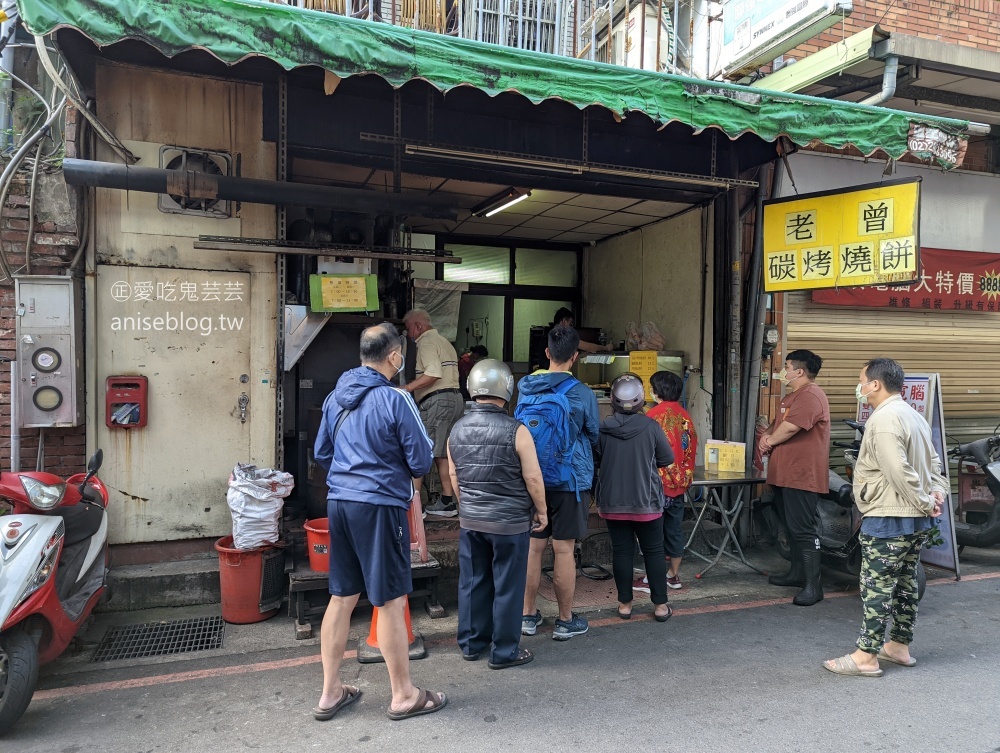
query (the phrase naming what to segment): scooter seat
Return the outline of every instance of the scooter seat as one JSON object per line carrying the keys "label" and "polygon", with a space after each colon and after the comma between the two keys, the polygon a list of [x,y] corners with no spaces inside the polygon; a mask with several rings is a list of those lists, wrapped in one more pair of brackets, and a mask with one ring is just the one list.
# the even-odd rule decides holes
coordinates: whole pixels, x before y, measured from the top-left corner
{"label": "scooter seat", "polygon": [[63,518],[65,529],[64,547],[68,547],[92,537],[100,528],[102,520],[102,510],[101,506],[80,502],[74,505],[57,507],[52,513]]}

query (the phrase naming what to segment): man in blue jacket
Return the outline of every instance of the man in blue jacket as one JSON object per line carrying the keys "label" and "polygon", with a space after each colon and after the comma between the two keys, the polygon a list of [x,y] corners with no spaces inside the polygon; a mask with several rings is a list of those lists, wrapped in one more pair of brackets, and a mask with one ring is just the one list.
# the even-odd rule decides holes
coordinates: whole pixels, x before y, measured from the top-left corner
{"label": "man in blue jacket", "polygon": [[317,720],[326,721],[362,696],[359,688],[342,684],[339,672],[347,641],[351,615],[363,590],[372,604],[380,609],[376,636],[389,672],[392,698],[387,714],[391,720],[399,720],[438,711],[448,702],[445,694],[416,688],[410,680],[405,605],[412,588],[408,511],[414,492],[413,480],[427,473],[433,461],[430,441],[412,398],[389,381],[404,368],[400,339],[393,325],[385,324],[364,329],[360,343],[361,366],[344,373],[323,405],[323,417],[314,448],[315,461],[327,471],[330,540],[329,571],[330,602],[321,626],[321,651],[324,674],[323,693],[313,713]]}
{"label": "man in blue jacket", "polygon": [[[561,324],[550,329],[546,353],[550,369],[537,371],[519,381],[519,409],[527,402],[537,402],[543,394],[555,393],[565,395],[569,408],[570,467],[562,469],[561,481],[553,482],[551,476],[545,479],[548,524],[542,531],[531,531],[527,577],[522,617],[522,635],[534,635],[542,617],[536,606],[543,554],[550,536],[554,552],[553,583],[559,609],[553,632],[553,639],[564,641],[588,631],[587,619],[572,612],[576,581],[575,542],[586,534],[594,467],[594,454],[599,438],[599,419],[597,402],[592,390],[574,377],[570,372],[577,359],[580,340],[576,329]],[[550,451],[533,431],[540,461]],[[543,475],[547,468],[543,461]],[[529,432],[533,428],[528,420]]]}

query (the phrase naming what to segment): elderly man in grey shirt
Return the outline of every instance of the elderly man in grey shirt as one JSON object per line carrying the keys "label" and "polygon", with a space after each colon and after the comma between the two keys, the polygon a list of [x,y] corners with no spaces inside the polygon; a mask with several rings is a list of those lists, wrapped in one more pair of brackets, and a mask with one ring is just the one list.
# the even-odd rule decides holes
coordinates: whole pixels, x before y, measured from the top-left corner
{"label": "elderly man in grey shirt", "polygon": [[[919,602],[915,575],[919,557],[935,518],[940,516],[949,490],[927,421],[900,397],[905,377],[902,367],[891,359],[875,358],[864,365],[856,392],[857,400],[871,404],[874,409],[867,422],[854,473],[853,493],[857,506],[864,517],[859,538],[862,548],[860,587],[863,604],[863,624],[855,652],[823,663],[825,668],[837,674],[878,677],[882,675],[879,660],[907,667],[917,665],[909,651]],[[884,637],[891,617],[888,642]]]}

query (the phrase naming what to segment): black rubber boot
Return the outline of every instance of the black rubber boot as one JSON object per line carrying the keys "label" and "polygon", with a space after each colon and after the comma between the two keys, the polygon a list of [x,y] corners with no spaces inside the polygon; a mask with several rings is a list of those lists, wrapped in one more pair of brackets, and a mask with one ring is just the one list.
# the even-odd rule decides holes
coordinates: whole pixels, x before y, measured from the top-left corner
{"label": "black rubber boot", "polygon": [[806,582],[804,588],[793,599],[793,604],[801,606],[809,606],[815,604],[823,599],[820,563],[822,554],[818,549],[802,551],[801,556]]}
{"label": "black rubber boot", "polygon": [[806,579],[804,574],[800,552],[797,546],[794,542],[790,542],[790,550],[791,563],[789,571],[782,575],[773,575],[768,578],[768,582],[772,585],[786,587],[801,587],[805,585]]}

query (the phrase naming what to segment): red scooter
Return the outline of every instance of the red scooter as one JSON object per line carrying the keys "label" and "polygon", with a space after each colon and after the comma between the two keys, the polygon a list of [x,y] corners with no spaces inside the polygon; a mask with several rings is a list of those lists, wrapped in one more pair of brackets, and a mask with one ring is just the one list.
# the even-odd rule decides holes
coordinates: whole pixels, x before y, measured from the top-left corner
{"label": "red scooter", "polygon": [[11,514],[0,516],[0,735],[5,734],[23,714],[29,704],[37,683],[39,666],[55,659],[64,651],[107,588],[108,565],[107,518],[108,490],[96,475],[104,458],[101,449],[89,461],[86,474],[76,474],[65,480],[52,474],[35,472],[0,472],[0,497],[12,505]]}

